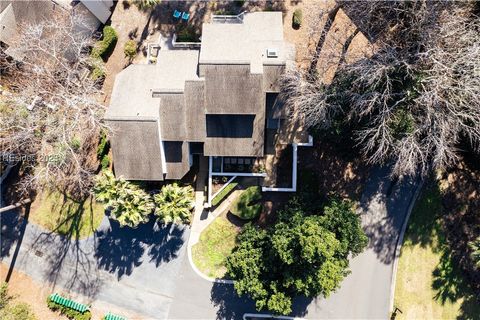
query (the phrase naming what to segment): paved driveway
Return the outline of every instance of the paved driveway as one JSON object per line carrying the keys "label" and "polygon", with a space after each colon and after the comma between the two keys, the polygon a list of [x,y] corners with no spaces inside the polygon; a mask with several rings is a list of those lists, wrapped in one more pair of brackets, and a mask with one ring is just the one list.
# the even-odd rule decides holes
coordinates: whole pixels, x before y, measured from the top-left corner
{"label": "paved driveway", "polygon": [[388,177],[388,171],[384,168],[373,170],[361,200],[362,206],[359,210],[361,215],[363,227],[369,238],[369,246],[363,253],[351,260],[350,268],[352,272],[343,282],[340,289],[327,299],[317,299],[311,302],[307,308],[306,318],[311,319],[388,319],[389,309],[391,281],[393,273],[393,260],[397,241],[409,206],[419,182],[415,179],[408,179],[393,184]]}
{"label": "paved driveway", "polygon": [[[178,229],[156,229],[150,224],[135,230],[122,230],[105,220],[96,236],[85,241],[70,242],[60,237],[49,234],[30,224],[26,225],[24,239],[19,251],[15,267],[42,281],[48,280],[91,297],[119,305],[146,315],[148,319],[241,319],[244,312],[255,312],[253,301],[236,297],[232,285],[214,284],[203,279],[193,272],[186,257],[186,242],[190,230]],[[308,300],[297,299],[294,306],[295,314],[310,319],[387,319],[395,245],[417,182],[408,180],[394,184],[387,178],[387,169],[379,169],[372,172],[361,201],[361,214],[363,226],[371,240],[367,250],[351,261],[351,274],[347,277],[338,291],[327,299]],[[22,226],[16,214],[8,213],[2,217],[2,256],[4,262],[9,263],[14,255],[15,243]]]}
{"label": "paved driveway", "polygon": [[[105,219],[95,236],[85,240],[71,241],[48,232],[32,224],[25,224],[14,211],[2,214],[1,251],[2,262],[9,264],[15,259],[15,269],[23,271],[39,281],[51,281],[60,290],[64,288],[83,295],[91,300],[101,300],[146,316],[153,319],[165,319],[172,301],[178,273],[183,261],[186,257],[186,243],[189,233],[188,229],[170,226],[161,228],[153,223],[141,226],[137,229],[122,229],[115,223]],[[22,228],[24,227],[23,241],[17,253],[15,252]]]}
{"label": "paved driveway", "polygon": [[[388,177],[388,169],[380,168],[373,171],[365,187],[365,191],[362,197],[360,212],[364,229],[369,237],[369,246],[363,253],[351,260],[350,268],[352,272],[341,284],[341,288],[327,299],[296,299],[294,306],[295,315],[304,317],[308,319],[387,319],[390,295],[390,289],[393,265],[393,259],[396,243],[411,200],[418,182],[411,180],[406,180],[393,184]],[[169,319],[241,319],[244,312],[255,312],[253,301],[236,297],[232,285],[214,284],[208,282],[195,275],[187,264],[182,269],[175,295],[175,299],[170,308]],[[184,265],[189,262],[184,259]]]}

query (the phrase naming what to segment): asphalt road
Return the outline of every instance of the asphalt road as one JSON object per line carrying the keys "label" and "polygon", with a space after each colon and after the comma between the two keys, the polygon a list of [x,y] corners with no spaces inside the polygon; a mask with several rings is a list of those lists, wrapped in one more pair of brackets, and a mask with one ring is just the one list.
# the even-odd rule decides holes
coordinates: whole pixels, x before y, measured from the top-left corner
{"label": "asphalt road", "polygon": [[306,318],[311,319],[387,319],[389,314],[391,280],[393,273],[393,261],[397,241],[410,203],[419,181],[415,179],[407,179],[393,184],[388,177],[388,171],[384,168],[372,171],[361,200],[360,212],[362,220],[362,225],[369,238],[368,248],[358,256],[352,259],[350,265],[351,273],[343,282],[340,289],[327,299],[320,298],[311,302],[307,308]]}
{"label": "asphalt road", "polygon": [[[400,182],[392,183],[388,177],[388,169],[380,168],[372,172],[366,184],[359,211],[362,221],[362,225],[369,238],[368,248],[358,256],[352,259],[350,266],[351,273],[342,283],[341,288],[327,299],[319,298],[314,300],[308,299],[296,299],[294,306],[294,315],[311,319],[388,319],[391,280],[393,269],[393,259],[398,236],[407,213],[407,209],[414,194],[418,181],[406,179]],[[175,294],[175,298],[170,308],[169,319],[241,319],[244,312],[255,312],[254,303],[247,299],[238,299],[234,293],[231,285],[209,283],[194,274],[186,264],[182,268]]]}
{"label": "asphalt road", "polygon": [[[161,228],[153,223],[141,226],[137,229],[122,229],[114,222],[104,219],[100,230],[92,237],[85,240],[75,240],[71,241],[48,232],[31,223],[25,224],[13,210],[1,215],[1,258],[3,263],[10,265],[15,259],[15,270],[20,270],[38,281],[54,283],[55,289],[61,291],[65,289],[83,295],[88,302],[96,300],[104,301],[132,311],[136,314],[141,314],[150,319],[165,319],[172,301],[179,271],[186,256],[186,241],[189,235],[189,229],[169,226]],[[25,226],[22,241],[17,254],[15,253],[22,226]]]}
{"label": "asphalt road", "polygon": [[[186,254],[186,244],[189,234],[189,229],[171,228],[159,228],[149,224],[134,230],[123,230],[106,218],[96,235],[86,240],[70,241],[47,232],[32,224],[23,224],[14,211],[2,215],[1,244],[1,260],[9,265],[15,259],[15,268],[28,274],[37,280],[51,282],[58,286],[81,294],[93,300],[99,299],[145,315],[146,319],[241,319],[245,312],[255,312],[253,301],[236,297],[232,285],[210,283],[196,275],[190,267]],[[294,307],[295,315],[311,319],[387,319],[395,245],[417,182],[406,180],[392,185],[385,169],[375,169],[366,185],[359,212],[362,218],[362,224],[370,240],[368,249],[351,261],[351,273],[343,282],[341,288],[327,299],[296,299]],[[22,244],[15,251],[24,227]]]}

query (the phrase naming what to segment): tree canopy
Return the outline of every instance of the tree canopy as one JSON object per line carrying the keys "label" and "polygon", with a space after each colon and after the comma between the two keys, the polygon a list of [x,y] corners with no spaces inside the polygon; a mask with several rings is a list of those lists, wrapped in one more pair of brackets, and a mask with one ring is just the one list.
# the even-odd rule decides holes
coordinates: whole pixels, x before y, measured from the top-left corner
{"label": "tree canopy", "polygon": [[480,61],[480,21],[476,4],[465,2],[417,0],[413,1],[339,1],[338,5],[351,17],[353,22],[374,45],[373,53],[347,63],[344,56],[348,48],[339,53],[338,46],[320,48],[322,57],[328,57],[327,61],[340,61],[333,80],[327,81],[319,74],[297,70],[286,75],[283,82],[287,103],[304,118],[307,126],[330,130],[339,121],[353,126],[353,134],[366,160],[372,163],[394,162],[392,174],[397,176],[406,174],[427,173],[432,169],[443,168],[453,165],[458,161],[461,142],[468,144],[477,151],[480,144],[480,78],[478,72],[478,65]]}
{"label": "tree canopy", "polygon": [[194,194],[192,186],[186,186],[182,187],[175,183],[165,185],[162,187],[160,192],[153,197],[156,205],[155,214],[162,223],[189,223],[192,216],[192,210],[194,206]]}
{"label": "tree canopy", "polygon": [[323,209],[308,211],[299,199],[293,199],[279,214],[278,220],[273,226],[263,229],[248,223],[239,235],[237,241],[237,246],[227,260],[228,275],[235,280],[235,289],[239,295],[247,295],[255,300],[257,310],[267,309],[277,314],[290,314],[292,309],[292,298],[301,295],[312,297],[322,295],[326,297],[340,286],[341,282],[349,272],[348,255],[358,255],[367,245],[367,238],[360,226],[360,221],[349,201],[331,200]]}
{"label": "tree canopy", "polygon": [[80,14],[63,14],[62,11],[45,20],[31,24],[23,25],[10,49],[24,57],[21,62],[11,58],[0,47],[0,76],[3,93],[0,97],[0,142],[3,156],[10,155],[14,162],[22,162],[21,177],[17,190],[19,194],[28,192],[48,185],[65,190],[75,198],[84,198],[90,191],[98,164],[92,156],[95,151],[100,129],[105,126],[101,121],[105,107],[97,100],[100,95],[99,83],[87,75],[91,61],[87,50],[93,43],[92,35],[84,30],[89,30],[86,19]]}
{"label": "tree canopy", "polygon": [[135,227],[142,223],[146,223],[149,219],[149,215],[153,212],[154,204],[149,194],[140,188],[135,184],[120,178],[116,179],[111,171],[105,170],[102,174],[96,178],[96,182],[93,190],[95,194],[96,200],[105,203],[106,208],[110,208],[111,217],[119,222],[121,226]]}

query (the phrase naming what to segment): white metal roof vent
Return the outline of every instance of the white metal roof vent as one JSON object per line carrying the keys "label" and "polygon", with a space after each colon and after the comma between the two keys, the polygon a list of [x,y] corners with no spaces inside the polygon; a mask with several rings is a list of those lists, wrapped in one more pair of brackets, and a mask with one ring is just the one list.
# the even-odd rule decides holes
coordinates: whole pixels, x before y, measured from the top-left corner
{"label": "white metal roof vent", "polygon": [[278,50],[273,48],[268,48],[267,51],[267,58],[277,58],[278,56]]}

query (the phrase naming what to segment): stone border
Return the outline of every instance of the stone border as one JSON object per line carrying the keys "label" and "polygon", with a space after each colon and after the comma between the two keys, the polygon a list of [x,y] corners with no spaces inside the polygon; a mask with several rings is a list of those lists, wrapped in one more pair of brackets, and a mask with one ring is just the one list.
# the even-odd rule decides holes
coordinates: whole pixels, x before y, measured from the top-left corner
{"label": "stone border", "polygon": [[413,208],[419,195],[425,181],[420,177],[420,181],[413,195],[407,210],[407,214],[404,221],[399,237],[397,241],[394,257],[393,271],[392,276],[390,290],[390,296],[389,311],[393,313],[394,303],[394,299],[396,284],[396,278],[401,248],[403,243],[404,237],[410,216],[413,210]]}

